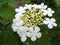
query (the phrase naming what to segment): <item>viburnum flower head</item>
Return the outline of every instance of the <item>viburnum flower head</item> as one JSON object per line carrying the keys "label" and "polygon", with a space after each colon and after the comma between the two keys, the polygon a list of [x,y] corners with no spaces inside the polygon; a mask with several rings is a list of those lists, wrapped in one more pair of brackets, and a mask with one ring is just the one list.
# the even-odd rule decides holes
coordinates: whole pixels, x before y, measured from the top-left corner
{"label": "viburnum flower head", "polygon": [[[20,38],[21,36],[21,41],[24,42],[27,40],[27,36],[29,39],[30,37],[32,41],[36,41],[37,38],[41,38],[42,34],[40,31],[41,30],[39,26],[41,25],[45,25],[44,24],[48,26],[49,29],[52,29],[54,25],[56,27],[57,26],[56,21],[54,18],[51,18],[52,17],[54,12],[51,8],[47,8],[47,5],[44,5],[44,3],[39,4],[41,5],[33,4],[34,5],[31,4],[27,5],[29,4],[25,4],[25,6],[20,6],[20,7],[15,9],[16,13],[15,18],[13,20],[12,28],[15,33],[16,31],[19,36]],[[49,16],[50,18],[48,18]]]}

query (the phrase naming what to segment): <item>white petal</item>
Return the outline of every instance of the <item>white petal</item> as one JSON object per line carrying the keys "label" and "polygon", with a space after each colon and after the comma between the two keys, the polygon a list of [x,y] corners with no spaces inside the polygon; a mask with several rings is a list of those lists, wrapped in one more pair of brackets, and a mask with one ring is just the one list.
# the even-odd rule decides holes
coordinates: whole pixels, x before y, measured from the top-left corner
{"label": "white petal", "polygon": [[17,12],[19,12],[19,9],[17,8],[14,10]]}
{"label": "white petal", "polygon": [[25,4],[26,8],[28,5],[29,4]]}
{"label": "white petal", "polygon": [[19,27],[20,26],[24,25],[24,22],[21,20],[20,20],[14,24]]}
{"label": "white petal", "polygon": [[37,40],[36,39],[36,36],[32,36],[31,39],[33,41]]}
{"label": "white petal", "polygon": [[21,19],[18,23],[19,27],[20,26],[24,25],[23,19],[22,21]]}
{"label": "white petal", "polygon": [[48,28],[51,29],[53,28],[53,25],[52,24],[48,24]]}
{"label": "white petal", "polygon": [[47,25],[48,23],[48,21],[44,20],[43,23]]}
{"label": "white petal", "polygon": [[13,19],[13,23],[17,23],[20,19]]}
{"label": "white petal", "polygon": [[40,30],[40,29],[37,25],[35,28],[36,33],[37,32],[41,31]]}
{"label": "white petal", "polygon": [[41,38],[42,34],[40,32],[36,34],[37,38]]}
{"label": "white petal", "polygon": [[25,37],[27,36],[22,36],[21,39],[22,42],[25,42],[27,38]]}
{"label": "white petal", "polygon": [[29,37],[31,37],[31,33],[29,32],[28,31],[26,35]]}
{"label": "white petal", "polygon": [[37,7],[41,9],[43,7],[40,5]]}
{"label": "white petal", "polygon": [[52,13],[48,13],[48,16],[51,17],[52,15]]}
{"label": "white petal", "polygon": [[28,27],[26,26],[23,27],[25,31],[28,31]]}
{"label": "white petal", "polygon": [[27,6],[29,10],[30,9],[32,8],[32,7],[31,3],[30,5]]}
{"label": "white petal", "polygon": [[20,12],[15,15],[16,18],[20,18],[22,15],[22,13]]}
{"label": "white petal", "polygon": [[21,13],[25,13],[27,11],[21,11]]}
{"label": "white petal", "polygon": [[53,10],[52,13],[55,13]]}
{"label": "white petal", "polygon": [[45,18],[46,21],[50,21],[50,19],[49,18]]}
{"label": "white petal", "polygon": [[29,27],[28,31],[29,30],[31,32],[33,32],[34,28],[33,30],[33,27]]}
{"label": "white petal", "polygon": [[46,10],[50,11],[53,9],[49,8]]}
{"label": "white petal", "polygon": [[20,36],[21,32],[21,30],[18,26],[17,34]]}
{"label": "white petal", "polygon": [[55,18],[51,18],[52,23],[53,22],[56,22]]}
{"label": "white petal", "polygon": [[44,5],[44,9],[48,8],[47,7],[47,5]]}
{"label": "white petal", "polygon": [[41,5],[39,5],[40,10],[43,10],[44,8],[44,3],[41,3]]}
{"label": "white petal", "polygon": [[20,29],[26,32],[28,31],[28,27],[24,26],[19,27],[22,28]]}
{"label": "white petal", "polygon": [[19,12],[24,13],[25,11],[25,7],[20,6],[19,8]]}
{"label": "white petal", "polygon": [[24,9],[25,10],[28,8],[25,6]]}
{"label": "white petal", "polygon": [[45,16],[48,14],[45,12],[42,14]]}
{"label": "white petal", "polygon": [[44,4],[45,3],[41,3],[42,7]]}
{"label": "white petal", "polygon": [[24,7],[20,6],[19,9],[22,9]]}
{"label": "white petal", "polygon": [[47,10],[43,10],[43,14],[46,15],[47,15]]}
{"label": "white petal", "polygon": [[31,6],[35,8],[38,9],[38,5],[34,4],[35,5]]}
{"label": "white petal", "polygon": [[57,26],[57,24],[56,23],[52,23],[53,26]]}
{"label": "white petal", "polygon": [[14,24],[16,25],[17,26],[18,26],[18,22]]}
{"label": "white petal", "polygon": [[12,28],[14,32],[16,32],[18,27],[16,26],[14,25],[16,24],[12,24]]}

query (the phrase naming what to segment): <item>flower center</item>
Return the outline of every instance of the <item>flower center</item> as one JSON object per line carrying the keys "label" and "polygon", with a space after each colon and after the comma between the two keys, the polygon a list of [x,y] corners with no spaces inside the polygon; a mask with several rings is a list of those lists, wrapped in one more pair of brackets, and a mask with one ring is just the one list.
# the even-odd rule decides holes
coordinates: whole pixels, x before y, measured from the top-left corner
{"label": "flower center", "polygon": [[41,13],[43,12],[37,9],[34,8],[30,9],[28,11],[28,8],[21,18],[24,22],[26,26],[34,26],[32,27],[43,24],[44,18],[43,19],[44,15]]}

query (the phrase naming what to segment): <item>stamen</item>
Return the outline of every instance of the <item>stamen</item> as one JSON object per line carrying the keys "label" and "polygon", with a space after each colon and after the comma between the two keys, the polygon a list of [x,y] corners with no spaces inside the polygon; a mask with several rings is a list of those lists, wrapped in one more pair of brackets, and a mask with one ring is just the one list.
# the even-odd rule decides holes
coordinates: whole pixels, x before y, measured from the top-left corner
{"label": "stamen", "polygon": [[39,25],[41,25],[43,23],[44,19],[43,20],[44,15],[43,14],[40,10],[33,8],[29,10],[26,10],[26,11],[21,18],[24,22],[26,26],[34,26],[32,27]]}

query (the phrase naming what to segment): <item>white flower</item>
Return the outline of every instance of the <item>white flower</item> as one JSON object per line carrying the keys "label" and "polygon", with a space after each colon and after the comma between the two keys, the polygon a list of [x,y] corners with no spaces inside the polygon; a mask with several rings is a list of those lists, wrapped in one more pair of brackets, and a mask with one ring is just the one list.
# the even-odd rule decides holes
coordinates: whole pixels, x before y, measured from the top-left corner
{"label": "white flower", "polygon": [[27,9],[31,9],[32,7],[32,5],[31,4],[27,5],[29,4],[25,4],[25,7],[27,7]]}
{"label": "white flower", "polygon": [[48,10],[42,10],[45,12],[42,14],[47,15],[50,17],[51,17],[54,12],[51,8],[46,9]]}
{"label": "white flower", "polygon": [[27,35],[29,37],[31,37],[31,40],[34,41],[38,38],[41,38],[42,35],[41,34],[39,31],[41,30],[39,29],[41,28],[37,27],[32,28],[34,27],[29,27],[29,31]]}
{"label": "white flower", "polygon": [[31,7],[38,9],[38,5],[36,4],[35,4]]}
{"label": "white flower", "polygon": [[48,19],[50,18],[46,18],[45,17],[44,24],[48,25],[48,28],[51,29],[54,27],[52,26],[57,26],[56,22],[55,24],[56,20],[54,18]]}
{"label": "white flower", "polygon": [[20,6],[20,7],[15,9],[15,10],[18,14],[18,12],[24,13],[26,9],[25,7]]}
{"label": "white flower", "polygon": [[21,41],[24,42],[26,41],[27,37],[26,38],[27,35],[28,27],[24,26],[20,26],[22,27],[18,27],[17,34],[21,37]]}
{"label": "white flower", "polygon": [[19,9],[17,8],[14,10],[17,12],[19,12]]}
{"label": "white flower", "polygon": [[23,20],[15,19],[13,19],[13,21],[12,28],[15,33],[20,25],[21,26],[24,25]]}
{"label": "white flower", "polygon": [[14,22],[14,23],[16,26],[20,26],[24,25],[24,24],[23,20],[19,20],[18,22]]}
{"label": "white flower", "polygon": [[43,4],[45,3],[41,3],[41,5],[38,5],[41,11],[42,9],[42,11],[45,10],[47,7],[48,6]]}
{"label": "white flower", "polygon": [[12,24],[12,28],[14,32],[16,32],[18,28],[19,27],[14,24]]}
{"label": "white flower", "polygon": [[21,15],[22,16],[24,15],[20,12],[16,14],[15,17],[15,18],[20,19]]}

